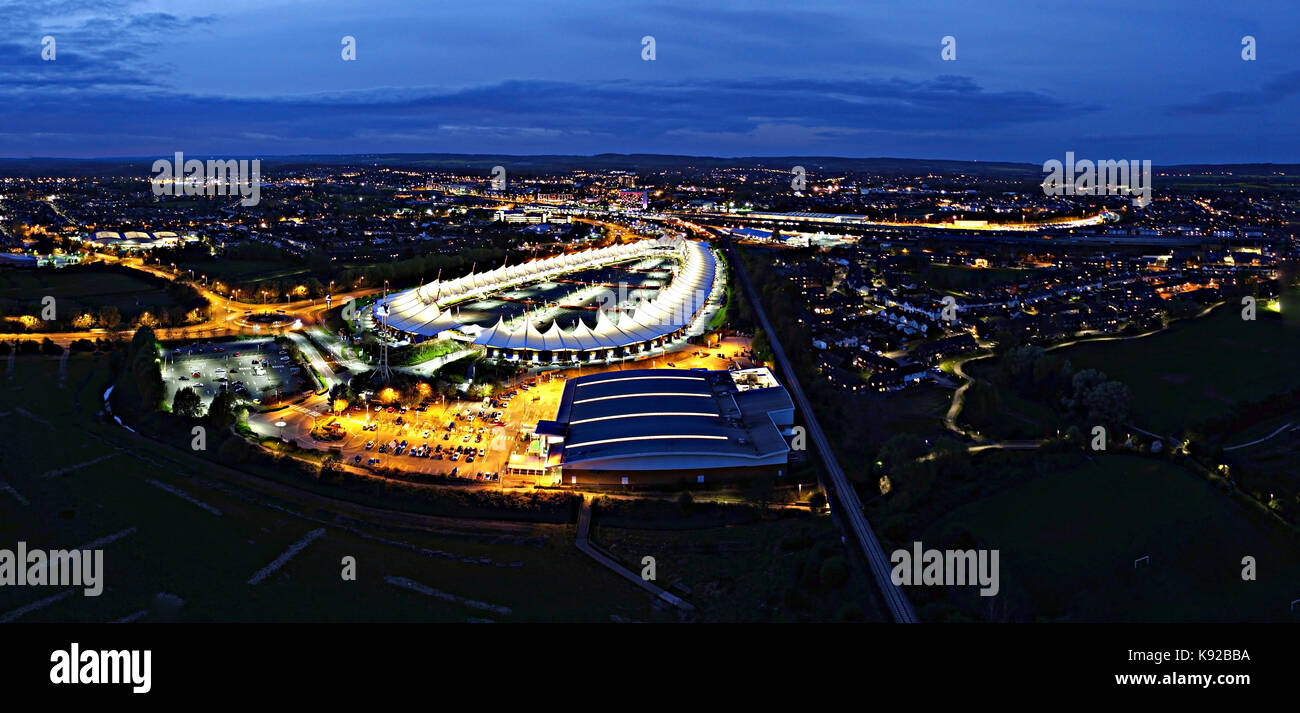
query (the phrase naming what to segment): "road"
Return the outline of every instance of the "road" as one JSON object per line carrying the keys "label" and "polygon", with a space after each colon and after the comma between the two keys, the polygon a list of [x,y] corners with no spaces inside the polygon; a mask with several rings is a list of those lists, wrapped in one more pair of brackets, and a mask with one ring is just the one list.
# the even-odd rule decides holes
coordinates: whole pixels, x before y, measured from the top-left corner
{"label": "road", "polygon": [[772,328],[742,263],[727,240],[727,251],[735,273],[751,304],[756,318],[769,337],[770,345],[784,377],[785,384],[803,415],[808,434],[817,448],[833,484],[833,494],[859,542],[868,562],[872,574],[895,621],[901,623],[916,623],[918,620],[910,602],[900,587],[892,582],[890,563],[863,512],[860,500],[839,464],[791,365],[785,355],[777,334]]}
{"label": "road", "polygon": [[[288,320],[300,321],[303,325],[319,323],[320,315],[328,308],[323,300],[303,300],[279,304],[258,304],[229,299],[197,283],[190,283],[211,304],[210,318],[201,324],[154,329],[158,339],[166,341],[180,341],[239,335],[267,335],[287,332],[288,328],[259,327],[241,322],[240,318],[244,313],[277,310],[282,311]],[[110,331],[101,328],[63,332],[29,332],[0,334],[0,341],[40,340],[47,338],[64,347],[77,340],[110,339],[116,335],[129,340],[134,334],[134,330]],[[139,258],[120,259],[105,255],[98,255],[101,259],[169,280],[175,280],[181,275],[154,266],[144,265]],[[333,294],[335,304],[341,304],[349,298],[358,298],[381,292],[383,288],[367,288]]]}
{"label": "road", "polygon": [[1248,442],[1232,446],[1223,447],[1224,452],[1232,451],[1251,446],[1267,441],[1288,430],[1300,430],[1300,426],[1296,426],[1292,423],[1287,423],[1268,435]]}
{"label": "road", "polygon": [[964,404],[965,393],[973,383],[974,379],[965,373],[964,368],[966,363],[975,359],[984,358],[988,354],[977,354],[960,359],[954,363],[954,374],[963,380],[962,384],[956,389],[944,418],[944,424],[950,430],[964,437],[979,440],[956,424],[956,419]]}
{"label": "road", "polygon": [[321,378],[323,389],[328,390],[340,381],[313,344],[302,334],[295,332],[286,332],[285,335],[300,351]]}

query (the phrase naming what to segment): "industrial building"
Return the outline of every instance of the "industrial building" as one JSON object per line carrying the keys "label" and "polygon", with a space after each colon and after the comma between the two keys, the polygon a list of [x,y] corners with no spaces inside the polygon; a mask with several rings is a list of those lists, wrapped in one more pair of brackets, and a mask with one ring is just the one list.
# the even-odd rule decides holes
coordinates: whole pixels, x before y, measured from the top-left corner
{"label": "industrial building", "polygon": [[728,371],[657,369],[613,371],[571,379],[565,387],[555,419],[539,421],[535,433],[541,441],[535,471],[551,484],[595,485],[695,484],[758,477],[781,477],[788,474],[794,407],[789,394],[766,367]]}

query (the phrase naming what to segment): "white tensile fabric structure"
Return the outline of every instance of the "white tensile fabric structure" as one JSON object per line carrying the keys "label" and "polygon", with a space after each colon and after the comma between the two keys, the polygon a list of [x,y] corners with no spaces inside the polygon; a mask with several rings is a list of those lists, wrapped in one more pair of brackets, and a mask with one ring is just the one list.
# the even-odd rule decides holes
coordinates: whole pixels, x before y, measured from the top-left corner
{"label": "white tensile fabric structure", "polygon": [[388,300],[390,311],[387,323],[390,328],[410,334],[431,337],[446,330],[466,327],[454,312],[444,309],[445,305],[519,285],[549,279],[562,274],[674,251],[683,264],[673,281],[652,300],[639,304],[632,314],[624,314],[616,320],[599,309],[594,327],[579,320],[573,329],[564,332],[554,321],[544,334],[529,319],[511,329],[500,316],[496,324],[482,329],[472,342],[496,350],[527,351],[592,351],[629,347],[667,337],[690,325],[706,302],[715,284],[717,263],[707,244],[680,238],[661,238],[560,255],[441,282],[431,283],[399,293]]}

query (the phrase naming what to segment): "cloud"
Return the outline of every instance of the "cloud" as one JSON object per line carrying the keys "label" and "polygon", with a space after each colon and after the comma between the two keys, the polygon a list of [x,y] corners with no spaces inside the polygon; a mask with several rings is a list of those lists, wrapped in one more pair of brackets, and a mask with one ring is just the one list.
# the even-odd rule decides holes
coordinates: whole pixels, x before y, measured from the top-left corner
{"label": "cloud", "polygon": [[[210,23],[213,19],[207,16],[182,18],[166,13],[136,11],[140,3],[107,0],[89,8],[78,2],[0,2],[0,16],[5,18],[6,29],[0,45],[0,91],[12,95],[38,91],[59,94],[72,90],[121,90],[161,87],[158,68],[150,58],[153,51],[183,34]],[[55,39],[55,59],[48,61],[42,58],[43,39],[48,36]]]}
{"label": "cloud", "polygon": [[[448,91],[432,89],[381,89],[296,97],[233,98],[182,94],[139,80],[130,92],[105,91],[103,74],[86,71],[81,76],[98,78],[86,88],[46,93],[0,104],[0,115],[11,136],[0,141],[5,154],[22,148],[12,143],[26,131],[56,133],[85,152],[94,146],[117,147],[130,137],[158,136],[157,152],[213,150],[238,151],[249,142],[264,152],[277,147],[252,137],[256,134],[294,137],[295,151],[315,145],[341,151],[381,150],[362,141],[382,144],[382,150],[435,151],[495,151],[494,141],[518,150],[525,141],[538,145],[533,151],[628,150],[670,151],[683,137],[783,135],[817,147],[850,142],[855,135],[878,132],[926,133],[976,131],[1042,121],[1079,108],[1035,92],[988,92],[966,77],[943,76],[930,80],[710,80],[671,82],[604,82],[513,81]],[[21,153],[51,155],[74,147],[32,146]],[[137,150],[144,148],[136,138],[127,140]]]}
{"label": "cloud", "polygon": [[1165,112],[1170,115],[1218,115],[1251,110],[1281,102],[1300,93],[1300,70],[1289,72],[1276,76],[1257,89],[1251,90],[1223,91],[1206,94],[1195,101],[1168,106]]}

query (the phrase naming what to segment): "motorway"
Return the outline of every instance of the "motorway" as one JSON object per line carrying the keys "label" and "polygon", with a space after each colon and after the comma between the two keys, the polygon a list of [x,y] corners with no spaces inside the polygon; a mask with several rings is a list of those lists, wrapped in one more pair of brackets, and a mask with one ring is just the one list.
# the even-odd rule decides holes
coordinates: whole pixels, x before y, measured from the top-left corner
{"label": "motorway", "polygon": [[918,620],[910,602],[900,587],[892,582],[890,563],[864,514],[860,500],[839,464],[791,365],[786,357],[777,335],[771,326],[741,261],[732,249],[730,241],[725,241],[731,265],[752,306],[755,315],[769,339],[770,345],[784,377],[786,386],[803,415],[807,430],[819,452],[833,485],[832,491],[860,544],[868,562],[872,574],[895,621],[901,623],[916,623]]}

